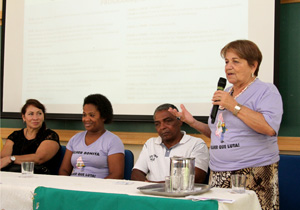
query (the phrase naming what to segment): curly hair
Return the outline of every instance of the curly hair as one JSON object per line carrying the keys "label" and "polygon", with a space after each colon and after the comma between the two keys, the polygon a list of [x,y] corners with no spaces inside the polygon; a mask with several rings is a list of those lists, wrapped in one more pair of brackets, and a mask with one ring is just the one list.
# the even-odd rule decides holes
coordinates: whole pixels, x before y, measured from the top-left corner
{"label": "curly hair", "polygon": [[100,113],[102,118],[105,119],[104,123],[107,124],[111,123],[113,119],[113,109],[111,103],[104,95],[98,94],[92,94],[85,97],[84,101],[83,106],[87,104],[91,104],[95,105],[97,109]]}

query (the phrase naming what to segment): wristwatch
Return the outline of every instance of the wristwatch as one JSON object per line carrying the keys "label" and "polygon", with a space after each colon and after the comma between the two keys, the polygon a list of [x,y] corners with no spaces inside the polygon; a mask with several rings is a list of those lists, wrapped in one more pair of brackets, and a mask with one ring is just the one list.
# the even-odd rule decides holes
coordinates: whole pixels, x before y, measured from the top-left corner
{"label": "wristwatch", "polygon": [[12,165],[16,159],[15,156],[10,156],[11,161]]}
{"label": "wristwatch", "polygon": [[242,105],[238,103],[234,108],[234,111],[233,113],[236,117],[237,115],[241,109],[242,107]]}

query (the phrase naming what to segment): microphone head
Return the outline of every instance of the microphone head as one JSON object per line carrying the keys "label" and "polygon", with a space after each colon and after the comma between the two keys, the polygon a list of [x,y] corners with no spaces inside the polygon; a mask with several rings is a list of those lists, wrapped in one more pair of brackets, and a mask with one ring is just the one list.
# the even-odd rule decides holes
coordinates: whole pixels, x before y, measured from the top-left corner
{"label": "microphone head", "polygon": [[224,90],[224,89],[226,85],[227,80],[225,78],[221,77],[220,76],[218,83],[218,88],[216,89],[220,90]]}

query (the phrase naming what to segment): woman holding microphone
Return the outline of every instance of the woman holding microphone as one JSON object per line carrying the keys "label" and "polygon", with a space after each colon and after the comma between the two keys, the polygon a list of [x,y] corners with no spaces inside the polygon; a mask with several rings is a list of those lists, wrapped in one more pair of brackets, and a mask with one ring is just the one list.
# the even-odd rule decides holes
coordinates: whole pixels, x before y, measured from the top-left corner
{"label": "woman holding microphone", "polygon": [[231,174],[245,174],[247,178],[246,183],[246,188],[256,192],[260,202],[262,209],[279,209],[278,167],[279,153],[277,138],[283,112],[283,108],[281,96],[277,89],[273,84],[262,82],[257,78],[260,64],[262,60],[262,55],[256,44],[248,40],[236,40],[226,45],[221,51],[221,55],[225,60],[225,70],[227,81],[233,85],[225,90],[217,90],[212,97],[213,105],[219,105],[219,109],[214,124],[209,117],[208,124],[197,121],[187,110],[183,105],[181,105],[182,113],[174,109],[169,109],[176,117],[180,117],[181,120],[211,139],[209,168],[211,169],[209,183],[212,187],[231,188]]}

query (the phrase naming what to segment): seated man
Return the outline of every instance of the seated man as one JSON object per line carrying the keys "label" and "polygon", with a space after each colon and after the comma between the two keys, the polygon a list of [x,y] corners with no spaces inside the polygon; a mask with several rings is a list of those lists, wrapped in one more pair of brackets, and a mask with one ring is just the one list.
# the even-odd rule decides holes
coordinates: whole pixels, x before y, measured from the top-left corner
{"label": "seated man", "polygon": [[189,157],[195,157],[195,183],[202,183],[205,181],[206,173],[208,169],[209,156],[208,149],[205,143],[202,139],[193,137],[187,134],[183,131],[181,131],[182,121],[176,118],[173,114],[168,111],[169,107],[177,109],[173,104],[162,104],[155,109],[154,118],[155,127],[160,137],[151,138],[145,143],[138,159],[133,169],[131,177],[132,180],[158,182],[164,182],[166,176],[170,176],[170,157],[176,156]]}

